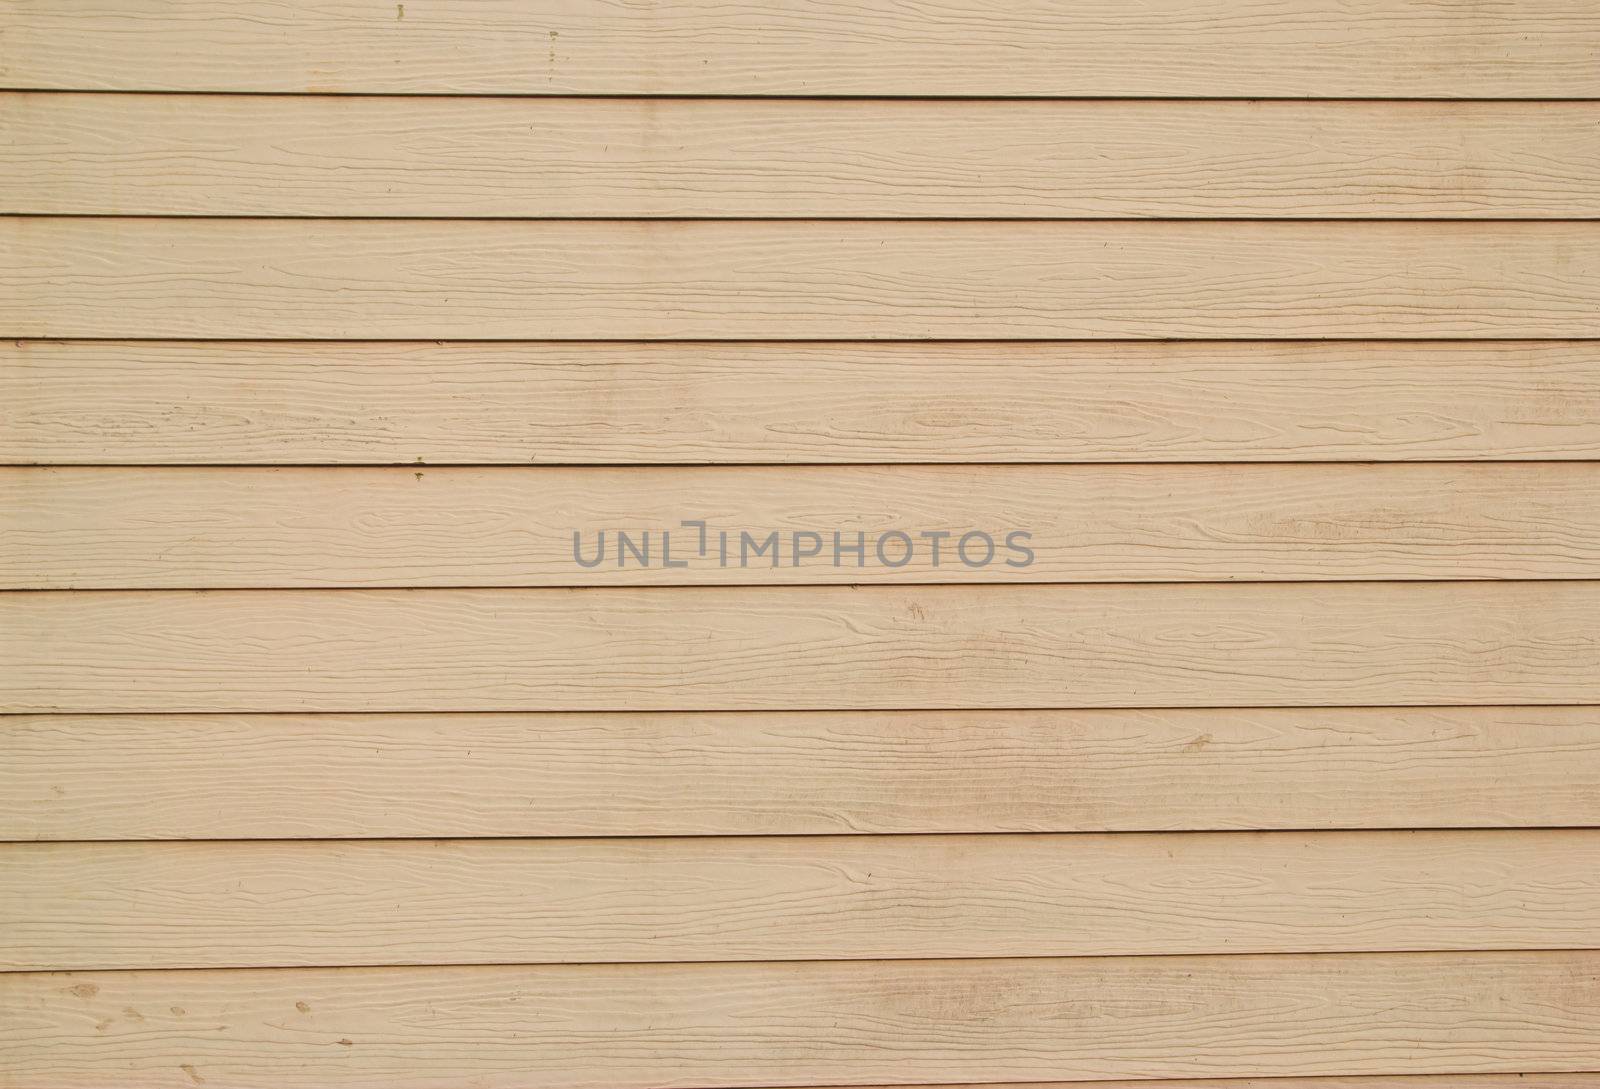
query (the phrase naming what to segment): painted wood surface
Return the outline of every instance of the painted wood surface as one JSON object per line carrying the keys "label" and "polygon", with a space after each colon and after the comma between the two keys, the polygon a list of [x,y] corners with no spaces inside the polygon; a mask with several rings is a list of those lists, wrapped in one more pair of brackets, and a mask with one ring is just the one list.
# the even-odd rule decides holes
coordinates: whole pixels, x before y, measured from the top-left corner
{"label": "painted wood surface", "polygon": [[[1589,1089],[1600,1084],[1600,1073],[1520,1074],[1355,1076],[1224,1079],[1169,1079],[1129,1081],[986,1083],[985,1089],[1447,1089]],[[898,1089],[947,1089],[951,1087],[907,1086]],[[886,1086],[871,1086],[854,1089],[891,1089]]]}
{"label": "painted wood surface", "polygon": [[[889,1089],[1600,1089],[1600,352],[1600,12],[1572,0],[1016,0],[821,5],[793,0],[210,0],[0,0],[0,464],[0,858],[0,1085],[10,1089]],[[702,517],[716,528],[792,535],[777,567],[579,567],[566,547],[572,530],[660,530]],[[1034,565],[793,566],[793,534],[944,530],[1025,530]]]}
{"label": "painted wood surface", "polygon": [[[1600,1073],[1530,1074],[1357,1076],[1225,1079],[1201,1079],[1071,1082],[987,1083],[984,1089],[1447,1089],[1587,1089],[1600,1084]],[[898,1089],[946,1089],[950,1087],[908,1086]],[[854,1089],[891,1089],[886,1086],[871,1086]]]}
{"label": "painted wood surface", "polygon": [[1584,1071],[1600,1066],[1600,953],[1588,951],[1357,954],[653,965],[503,966],[17,974],[0,976],[0,1054],[16,1082],[37,1089],[74,1089],[111,1080],[125,1089],[166,1089],[205,1082],[240,1089],[432,1089],[443,1082],[472,1083],[475,1089],[650,1089],[661,1086],[836,1085],[864,1079],[891,1084],[1009,1080],[1362,1074]]}
{"label": "painted wood surface", "polygon": [[[1580,578],[1600,576],[1600,463],[1543,463],[1518,465],[996,466],[600,468],[0,469],[0,585],[6,589],[433,586],[694,585],[723,584],[1274,581],[1285,580]],[[865,541],[865,562],[843,550]]]}
{"label": "painted wood surface", "polygon": [[1600,223],[1359,222],[916,222],[277,220],[24,217],[0,221],[0,334],[10,337],[504,339],[652,339],[1331,338],[1600,338]]}
{"label": "painted wood surface", "polygon": [[1600,582],[1572,582],[681,588],[12,592],[0,596],[0,646],[13,665],[0,679],[0,710],[7,712],[648,710],[1503,704],[1600,703]]}
{"label": "painted wood surface", "polygon": [[519,217],[1261,217],[1578,218],[1600,216],[1600,103],[1409,102],[594,99],[202,96],[0,93],[0,209],[33,214]]}
{"label": "painted wood surface", "polygon": [[1113,0],[1013,0],[1000,8],[975,0],[820,7],[797,0],[690,1],[642,5],[593,0],[462,0],[402,3],[323,0],[313,7],[279,0],[215,0],[196,10],[152,0],[6,0],[6,86],[69,89],[263,91],[322,93],[899,95],[1543,98],[1594,97],[1600,21],[1588,5],[1561,0],[1441,5],[1413,0],[1162,0],[1133,6]]}
{"label": "painted wood surface", "polygon": [[572,836],[1131,831],[1144,830],[1600,826],[1600,712],[1591,707],[1377,708],[583,714],[40,715],[0,718],[0,840]]}
{"label": "painted wood surface", "polygon": [[1600,459],[1600,348],[1591,342],[1297,342],[794,344],[177,343],[24,341],[0,343],[0,461],[19,463],[564,463],[1113,462]]}
{"label": "painted wood surface", "polygon": [[1600,948],[1600,830],[968,836],[306,842],[301,843],[23,844],[0,847],[0,970],[805,960],[1493,949]]}

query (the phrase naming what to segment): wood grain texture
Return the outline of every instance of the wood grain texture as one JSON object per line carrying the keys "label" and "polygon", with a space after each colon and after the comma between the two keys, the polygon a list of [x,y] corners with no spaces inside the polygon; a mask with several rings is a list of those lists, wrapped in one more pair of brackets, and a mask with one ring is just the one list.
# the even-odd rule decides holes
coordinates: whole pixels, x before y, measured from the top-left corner
{"label": "wood grain texture", "polygon": [[[990,466],[595,468],[0,468],[0,586],[8,589],[642,585],[874,583],[1127,582],[1600,577],[1600,464],[1541,463],[1493,465]],[[866,567],[833,546],[867,542]]]}
{"label": "wood grain texture", "polygon": [[1142,830],[1600,826],[1600,709],[1491,707],[936,712],[360,715],[49,715],[0,717],[0,840],[668,835],[1135,831]]}
{"label": "wood grain texture", "polygon": [[1492,949],[1600,948],[1600,830],[1189,833],[1041,836],[784,837],[617,840],[492,840],[114,844],[17,844],[0,848],[0,970],[285,967],[305,966],[869,959]]}
{"label": "wood grain texture", "polygon": [[1600,459],[1600,348],[1589,342],[814,344],[131,343],[27,341],[0,343],[0,463],[328,463],[1081,462],[1301,461],[1447,459]]}
{"label": "wood grain texture", "polygon": [[1239,217],[1578,218],[1600,216],[1600,104],[1585,102],[965,101],[274,97],[0,93],[0,211],[35,214],[525,217]]}
{"label": "wood grain texture", "polygon": [[544,589],[13,592],[0,596],[0,649],[13,666],[0,679],[0,709],[6,712],[636,710],[695,710],[1289,705],[1564,704],[1600,702],[1600,581],[1067,586],[763,587]]}
{"label": "wood grain texture", "polygon": [[1441,5],[1412,0],[1203,0],[1164,0],[1132,6],[1112,0],[1014,0],[998,9],[979,0],[823,6],[792,0],[688,1],[665,5],[588,0],[528,3],[505,0],[422,0],[404,4],[325,0],[313,6],[281,0],[215,0],[198,9],[151,0],[6,0],[5,86],[68,89],[535,94],[702,94],[1329,97],[1595,97],[1600,20],[1582,0],[1541,0]]}
{"label": "wood grain texture", "polygon": [[15,1085],[43,1089],[114,1083],[123,1089],[194,1089],[194,1076],[234,1089],[629,1089],[1009,1080],[1400,1073],[1577,1072],[1600,1065],[1600,952],[1549,951],[658,965],[504,966],[0,974],[0,1055]]}
{"label": "wood grain texture", "polygon": [[0,220],[0,335],[27,337],[618,339],[1361,338],[1600,337],[1600,223],[1320,222],[982,222],[524,221],[23,218]]}

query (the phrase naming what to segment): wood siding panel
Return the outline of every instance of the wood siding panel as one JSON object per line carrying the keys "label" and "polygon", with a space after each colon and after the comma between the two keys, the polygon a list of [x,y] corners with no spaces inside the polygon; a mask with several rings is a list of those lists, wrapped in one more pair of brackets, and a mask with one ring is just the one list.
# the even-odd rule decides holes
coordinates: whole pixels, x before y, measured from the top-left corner
{"label": "wood siding panel", "polygon": [[1408,0],[1203,0],[1164,0],[1132,6],[1115,0],[1014,0],[1001,8],[976,0],[821,7],[792,0],[679,0],[671,5],[487,0],[400,4],[323,0],[313,7],[279,0],[215,0],[196,10],[155,0],[6,0],[5,86],[61,89],[514,94],[695,94],[1536,98],[1595,97],[1600,16],[1577,0],[1521,0],[1517,3],[1432,4]]}
{"label": "wood siding panel", "polygon": [[[1600,1074],[1568,1073],[1560,1074],[1421,1075],[1246,1079],[1199,1079],[1071,1082],[985,1083],[984,1089],[1592,1089],[1600,1084]],[[893,1089],[956,1089],[946,1086],[902,1086]],[[892,1089],[881,1086],[849,1087],[855,1089]]]}
{"label": "wood siding panel", "polygon": [[641,1089],[669,1085],[733,1089],[740,1086],[1167,1077],[1580,1071],[1600,1066],[1600,952],[1551,951],[660,965],[506,966],[0,975],[0,1054],[16,1082],[32,1089],[74,1089],[111,1082],[125,1089],[169,1089],[197,1076],[230,1089],[438,1089]]}
{"label": "wood siding panel", "polygon": [[334,715],[49,715],[0,717],[0,839],[323,838],[1131,831],[1209,829],[1600,826],[1600,708],[1441,707],[1184,710]]}
{"label": "wood siding panel", "polygon": [[[0,0],[0,1087],[7,1089],[961,1089],[1600,1089],[1600,9],[1572,0],[895,0],[862,6],[785,0]],[[955,541],[985,530],[998,556],[971,566]],[[573,534],[609,536],[598,568],[574,558]],[[621,561],[619,530],[646,545],[654,562]]]}
{"label": "wood siding panel", "polygon": [[[874,583],[1125,582],[1579,578],[1600,576],[1600,464],[1257,466],[999,466],[395,469],[0,468],[0,586],[9,589],[644,585]],[[867,567],[834,553],[834,534],[845,545],[866,534]],[[684,518],[708,522],[703,539]]]}
{"label": "wood siding panel", "polygon": [[26,341],[0,344],[0,461],[75,463],[469,463],[1113,462],[1600,459],[1600,348],[1589,342],[787,344],[417,344],[127,343]]}
{"label": "wood siding panel", "polygon": [[[1197,1079],[1140,1079],[1136,1081],[1115,1080],[983,1083],[985,1089],[1592,1089],[1600,1084],[1600,1073],[1518,1074],[1351,1076],[1339,1076]],[[826,1089],[968,1089],[944,1083],[939,1085],[822,1087]]]}
{"label": "wood siding panel", "polygon": [[1087,586],[741,587],[728,588],[14,592],[0,596],[0,647],[14,665],[0,680],[0,709],[6,712],[632,710],[946,708],[1259,705],[1566,704],[1600,702],[1600,582],[1496,582]]}
{"label": "wood siding panel", "polygon": [[481,99],[3,94],[0,98],[0,209],[35,214],[508,217],[1310,217],[1578,218],[1600,216],[1600,103],[954,101],[650,99]]}
{"label": "wood siding panel", "polygon": [[0,970],[870,959],[1600,947],[1600,829],[1485,832],[1180,833],[1147,835],[834,837],[740,839],[376,841],[329,843],[18,844],[0,848]]}
{"label": "wood siding panel", "polygon": [[45,218],[0,219],[0,334],[16,337],[383,338],[557,339],[1128,338],[1600,337],[1600,223],[787,222],[617,221],[579,222]]}

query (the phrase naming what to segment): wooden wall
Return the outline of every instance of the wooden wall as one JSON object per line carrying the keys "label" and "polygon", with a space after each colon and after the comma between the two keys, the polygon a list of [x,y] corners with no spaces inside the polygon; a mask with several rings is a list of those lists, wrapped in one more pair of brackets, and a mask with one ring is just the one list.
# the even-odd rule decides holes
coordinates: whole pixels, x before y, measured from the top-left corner
{"label": "wooden wall", "polygon": [[[1600,9],[1574,0],[942,0],[855,5],[776,0],[0,0],[0,856],[0,1085],[16,1089],[692,1089],[983,1084],[1028,1089],[1597,1089],[1600,1077]],[[716,530],[845,533],[976,527],[1029,530],[1034,563],[791,563],[580,566],[570,536],[704,520]]]}

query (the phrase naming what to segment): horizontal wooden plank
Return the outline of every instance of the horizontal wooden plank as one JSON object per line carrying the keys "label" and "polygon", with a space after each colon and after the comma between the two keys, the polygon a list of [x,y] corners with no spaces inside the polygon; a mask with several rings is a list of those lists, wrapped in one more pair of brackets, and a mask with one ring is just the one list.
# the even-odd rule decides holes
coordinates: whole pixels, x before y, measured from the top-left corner
{"label": "horizontal wooden plank", "polygon": [[200,1079],[232,1089],[442,1089],[625,1089],[998,1080],[1593,1070],[1600,1060],[1600,952],[1530,951],[667,965],[499,966],[0,974],[0,1055],[17,1084],[43,1089],[114,1083],[124,1089],[167,1089]]}
{"label": "horizontal wooden plank", "polygon": [[0,343],[0,461],[75,463],[494,463],[1299,461],[1445,459],[1600,459],[1600,347],[1591,342],[816,344],[401,344],[139,343],[25,341]]}
{"label": "horizontal wooden plank", "polygon": [[[0,580],[9,588],[572,585],[785,582],[1040,582],[1593,577],[1600,574],[1600,465],[1246,466],[955,466],[633,469],[0,469]],[[847,551],[862,533],[869,545],[864,562]],[[707,520],[705,540],[681,519]]]}
{"label": "horizontal wooden plank", "polygon": [[[1554,1074],[1519,1073],[1515,1074],[1354,1076],[1223,1079],[1140,1080],[1007,1083],[984,1083],[984,1089],[1592,1089],[1600,1084],[1600,1073],[1562,1073]],[[947,1084],[943,1086],[902,1086],[894,1089],[968,1089]],[[892,1089],[888,1086],[837,1087],[833,1089]]]}
{"label": "horizontal wooden plank", "polygon": [[531,221],[164,219],[24,217],[0,220],[0,335],[28,337],[617,339],[1362,338],[1600,337],[1600,223],[1322,222],[987,222]]}
{"label": "horizontal wooden plank", "polygon": [[25,844],[0,847],[0,970],[280,967],[366,965],[809,960],[1600,947],[1600,830],[1187,833],[1039,836],[784,837],[671,839]]}
{"label": "horizontal wooden plank", "polygon": [[1600,216],[1600,105],[1584,102],[1029,101],[425,98],[0,93],[0,211],[33,214],[516,217],[1257,217],[1575,218]]}
{"label": "horizontal wooden plank", "polygon": [[0,648],[12,666],[0,679],[0,709],[7,712],[633,710],[694,710],[1288,705],[1564,704],[1600,702],[1600,582],[1103,585],[1099,586],[727,587],[680,588],[16,592],[0,595]]}
{"label": "horizontal wooden plank", "polygon": [[219,838],[541,836],[1134,831],[1140,830],[1600,826],[1600,708],[1444,708],[581,714],[11,716],[0,720],[0,840]]}
{"label": "horizontal wooden plank", "polygon": [[821,7],[787,0],[687,1],[668,6],[581,2],[527,4],[488,0],[373,5],[354,0],[323,0],[312,7],[273,0],[214,0],[198,10],[150,0],[6,0],[5,86],[73,89],[536,94],[700,94],[1336,97],[1593,97],[1600,26],[1591,7],[1562,0],[1523,0],[1513,5],[1438,5],[1405,0],[1367,0],[1355,7],[1337,0],[1164,0],[1132,6],[1112,0],[1012,0],[999,9],[976,0]]}
{"label": "horizontal wooden plank", "polygon": [[[1600,464],[1540,463],[1489,465],[990,466],[597,468],[134,468],[0,469],[0,585],[7,589],[407,586],[507,586],[879,583],[1136,582],[1600,577]],[[848,551],[865,541],[865,558]]]}

